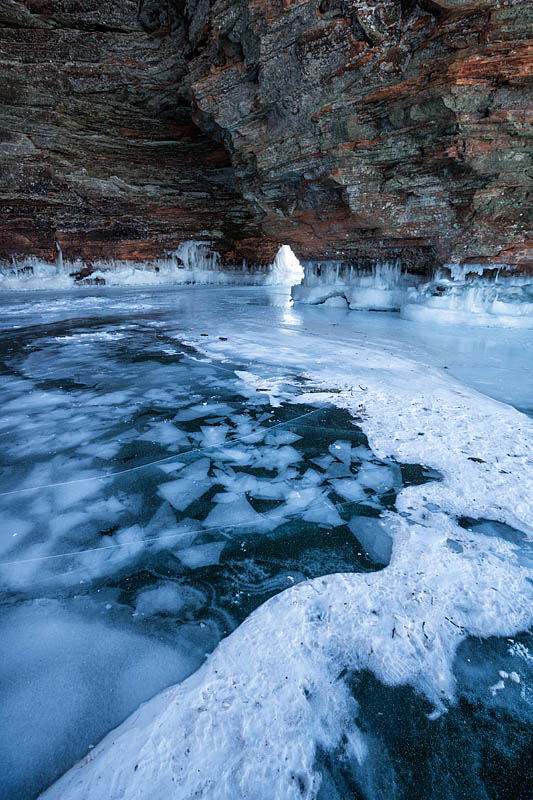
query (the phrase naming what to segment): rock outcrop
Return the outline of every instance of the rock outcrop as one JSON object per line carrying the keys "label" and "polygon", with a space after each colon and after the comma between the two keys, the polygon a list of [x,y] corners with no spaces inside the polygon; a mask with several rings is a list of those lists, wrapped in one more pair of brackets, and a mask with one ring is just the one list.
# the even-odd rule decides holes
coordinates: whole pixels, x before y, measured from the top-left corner
{"label": "rock outcrop", "polygon": [[0,123],[1,195],[0,258],[20,253],[53,257],[57,241],[66,257],[140,259],[167,251],[186,238],[209,239],[228,259],[271,260],[278,245],[289,243],[300,258],[367,265],[396,258],[413,271],[424,272],[444,263],[515,264],[525,270],[533,269],[532,235],[533,129],[533,2],[523,0],[171,0],[11,0],[0,2],[1,72],[0,95],[3,106]]}
{"label": "rock outcrop", "polygon": [[[220,142],[202,132],[191,120],[191,104],[180,90],[185,74],[186,30],[180,17],[161,14],[156,18],[133,0],[1,0],[0,11],[0,258],[15,254],[34,255],[51,260],[57,257],[57,242],[65,259],[83,258],[89,265],[94,259],[111,258],[143,260],[176,248],[179,242],[188,239],[211,240],[222,252],[239,245],[245,252],[246,237],[255,242],[262,236],[237,186],[229,154]],[[166,1],[151,6],[168,7]]]}

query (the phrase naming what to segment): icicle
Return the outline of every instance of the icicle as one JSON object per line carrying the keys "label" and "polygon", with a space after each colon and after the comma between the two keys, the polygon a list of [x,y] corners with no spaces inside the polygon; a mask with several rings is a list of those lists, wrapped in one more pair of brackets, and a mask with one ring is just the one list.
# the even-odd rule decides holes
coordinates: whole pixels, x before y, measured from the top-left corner
{"label": "icicle", "polygon": [[63,256],[61,247],[58,241],[56,239],[55,244],[55,246],[58,254],[57,258],[56,263],[58,270],[58,271],[63,269]]}
{"label": "icicle", "polygon": [[513,275],[502,277],[504,271],[512,269],[510,265],[498,264],[494,273],[495,265],[447,264],[451,277],[441,268],[436,268],[430,281],[411,275],[403,269],[401,259],[391,261],[379,260],[369,269],[362,269],[336,261],[306,263],[304,280],[300,286],[293,287],[292,297],[297,302],[332,305],[328,301],[333,298],[345,297],[351,309],[366,309],[387,311],[400,310],[404,318],[478,325],[498,325],[510,327],[533,327],[533,277]]}

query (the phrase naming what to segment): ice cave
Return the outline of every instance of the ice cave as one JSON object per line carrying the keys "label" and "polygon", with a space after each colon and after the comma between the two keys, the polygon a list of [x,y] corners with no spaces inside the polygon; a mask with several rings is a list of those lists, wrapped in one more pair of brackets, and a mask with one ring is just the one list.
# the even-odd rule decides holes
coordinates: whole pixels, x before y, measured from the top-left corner
{"label": "ice cave", "polygon": [[531,800],[533,793],[533,11],[530,0],[232,0],[0,0],[0,798],[8,800]]}

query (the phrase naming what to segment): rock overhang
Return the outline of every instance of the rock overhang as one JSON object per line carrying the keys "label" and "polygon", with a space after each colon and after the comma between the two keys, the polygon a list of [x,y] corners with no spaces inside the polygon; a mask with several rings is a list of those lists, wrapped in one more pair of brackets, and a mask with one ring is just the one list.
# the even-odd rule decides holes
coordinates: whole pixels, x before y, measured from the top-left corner
{"label": "rock overhang", "polygon": [[11,3],[0,12],[3,82],[0,256],[33,255],[54,259],[58,243],[66,258],[143,260],[171,251],[186,239],[210,240],[227,263],[272,261],[280,244],[290,244],[302,260],[339,260],[363,266],[400,258],[407,269],[424,273],[444,263],[509,264],[531,270],[532,96],[531,92],[533,3],[456,0],[380,0],[322,0],[191,3],[81,1],[75,4],[28,1]]}

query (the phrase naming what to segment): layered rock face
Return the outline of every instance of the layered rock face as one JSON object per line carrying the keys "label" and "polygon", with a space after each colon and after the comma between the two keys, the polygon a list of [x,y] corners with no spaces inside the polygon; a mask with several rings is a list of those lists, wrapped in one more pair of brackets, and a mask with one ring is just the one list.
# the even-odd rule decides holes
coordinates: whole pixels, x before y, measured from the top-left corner
{"label": "layered rock face", "polygon": [[0,259],[16,254],[33,255],[53,261],[60,247],[65,259],[83,258],[89,266],[93,260],[112,258],[141,260],[160,255],[188,239],[212,240],[220,250],[227,251],[238,241],[244,249],[247,236],[255,242],[262,236],[237,188],[229,154],[219,142],[206,135],[191,120],[191,104],[179,90],[184,78],[187,31],[177,13],[149,17],[133,0],[3,0],[0,7]]}
{"label": "layered rock face", "polygon": [[96,0],[13,0],[0,4],[2,71],[0,257],[16,253],[51,254],[57,241],[67,256],[141,258],[168,250],[186,238],[210,239],[228,260],[244,257],[257,262],[271,260],[279,244],[290,244],[301,259],[342,261],[363,266],[392,259],[419,273],[447,263],[511,265],[533,270],[531,189],[533,180],[533,2],[514,0],[144,0],[140,3]]}

